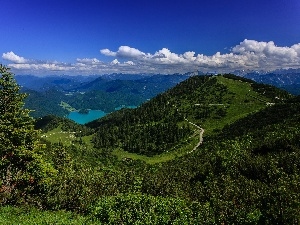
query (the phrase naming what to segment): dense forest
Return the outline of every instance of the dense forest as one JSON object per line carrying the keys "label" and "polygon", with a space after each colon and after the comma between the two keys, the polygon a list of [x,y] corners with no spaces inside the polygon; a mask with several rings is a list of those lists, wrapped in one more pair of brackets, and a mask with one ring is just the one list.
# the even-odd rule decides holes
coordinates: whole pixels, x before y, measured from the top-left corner
{"label": "dense forest", "polygon": [[[260,84],[231,74],[214,76],[193,76],[135,109],[124,109],[110,114],[85,126],[76,124],[69,120],[53,116],[45,117],[35,121],[29,115],[29,110],[23,108],[25,96],[19,92],[19,88],[8,68],[1,66],[0,89],[0,146],[1,156],[0,223],[5,224],[119,224],[300,224],[300,99],[272,86]],[[198,147],[200,127],[204,130],[203,142]],[[119,152],[126,153],[126,157],[120,157]]]}

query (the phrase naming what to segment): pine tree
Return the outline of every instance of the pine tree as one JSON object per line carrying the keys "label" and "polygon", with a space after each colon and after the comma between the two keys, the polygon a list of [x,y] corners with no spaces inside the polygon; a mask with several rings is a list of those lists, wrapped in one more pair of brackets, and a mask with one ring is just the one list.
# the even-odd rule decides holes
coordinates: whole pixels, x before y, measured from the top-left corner
{"label": "pine tree", "polygon": [[29,196],[35,192],[38,186],[47,179],[47,176],[54,172],[50,164],[46,163],[39,152],[41,147],[37,143],[37,132],[34,128],[34,120],[29,115],[29,110],[23,108],[26,94],[19,93],[20,89],[15,80],[13,75],[7,67],[0,64],[0,155],[1,159],[0,166],[0,204],[15,203],[22,203],[28,200]]}

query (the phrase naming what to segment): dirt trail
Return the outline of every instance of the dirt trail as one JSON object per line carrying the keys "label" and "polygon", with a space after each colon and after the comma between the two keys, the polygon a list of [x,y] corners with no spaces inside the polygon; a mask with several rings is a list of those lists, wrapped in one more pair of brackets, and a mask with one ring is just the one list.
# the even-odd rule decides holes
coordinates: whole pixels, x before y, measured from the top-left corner
{"label": "dirt trail", "polygon": [[186,121],[199,129],[199,142],[197,144],[189,153],[191,153],[197,149],[203,142],[203,134],[205,130],[199,126],[189,121],[189,120],[185,118]]}

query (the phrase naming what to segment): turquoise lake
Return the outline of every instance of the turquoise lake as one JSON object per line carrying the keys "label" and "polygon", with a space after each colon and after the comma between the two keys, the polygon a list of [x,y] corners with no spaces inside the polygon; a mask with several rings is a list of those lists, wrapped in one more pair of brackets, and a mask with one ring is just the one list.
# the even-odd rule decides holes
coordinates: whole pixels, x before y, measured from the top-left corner
{"label": "turquoise lake", "polygon": [[[86,113],[80,113],[76,111],[72,112],[71,111],[67,117],[67,118],[72,120],[79,124],[84,124],[89,122],[100,118],[105,116],[106,114],[106,113],[100,110],[89,110],[89,112],[85,114]],[[115,109],[115,110],[119,110],[123,108],[136,108],[136,106],[121,106],[116,108]]]}
{"label": "turquoise lake", "polygon": [[67,118],[72,120],[79,124],[84,124],[97,119],[102,117],[106,115],[106,113],[100,110],[88,110],[90,111],[86,114],[84,114],[74,111],[76,112],[70,112]]}

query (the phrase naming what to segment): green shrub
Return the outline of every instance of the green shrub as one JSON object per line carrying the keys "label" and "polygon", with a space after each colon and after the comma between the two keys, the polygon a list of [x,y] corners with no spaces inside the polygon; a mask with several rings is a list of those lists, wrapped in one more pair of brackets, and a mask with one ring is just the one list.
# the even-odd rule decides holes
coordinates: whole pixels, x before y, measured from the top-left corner
{"label": "green shrub", "polygon": [[170,198],[156,197],[154,196],[135,193],[136,194],[123,194],[115,196],[105,197],[100,199],[91,207],[90,214],[93,218],[104,224],[214,224],[214,218],[209,203],[202,205],[195,202],[191,203],[177,198]]}

